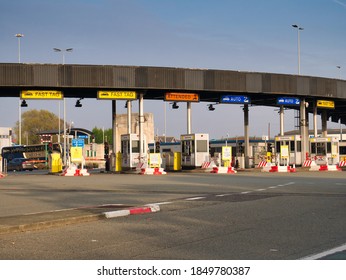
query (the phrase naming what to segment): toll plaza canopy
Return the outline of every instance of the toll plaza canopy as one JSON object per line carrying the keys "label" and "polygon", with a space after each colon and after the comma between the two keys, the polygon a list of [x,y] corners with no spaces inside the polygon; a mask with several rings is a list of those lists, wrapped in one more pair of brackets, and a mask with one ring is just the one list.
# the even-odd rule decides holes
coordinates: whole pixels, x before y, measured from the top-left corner
{"label": "toll plaza canopy", "polygon": [[319,108],[317,112],[327,111],[327,115],[332,121],[346,124],[346,81],[342,80],[316,77],[269,73],[231,71],[225,70],[178,68],[162,67],[130,66],[95,65],[41,64],[0,63],[0,97],[19,97],[21,92],[27,90],[57,90],[62,91],[65,98],[97,98],[97,92],[101,90],[108,91],[116,90],[135,91],[144,95],[144,99],[151,99],[164,100],[166,93],[197,93],[201,102],[222,102],[224,96],[236,96],[249,101],[249,106],[281,106],[299,109],[289,102],[280,105],[278,99],[293,98],[305,100],[308,112],[313,112],[313,105],[321,101],[333,101],[335,105],[331,108]]}

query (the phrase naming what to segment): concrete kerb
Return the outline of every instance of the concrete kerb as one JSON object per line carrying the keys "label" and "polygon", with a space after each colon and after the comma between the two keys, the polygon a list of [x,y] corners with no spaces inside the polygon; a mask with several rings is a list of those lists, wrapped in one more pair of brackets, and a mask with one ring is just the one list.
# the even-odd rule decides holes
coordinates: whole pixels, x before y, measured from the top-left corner
{"label": "concrete kerb", "polygon": [[79,223],[96,221],[105,219],[128,216],[129,215],[135,215],[153,213],[160,211],[159,205],[153,204],[149,204],[141,207],[134,207],[114,211],[100,212],[102,210],[95,211],[95,213],[86,213],[85,211],[74,209],[67,211],[56,211],[32,214],[14,216],[0,217],[0,234],[5,234],[40,230],[55,227],[75,224]]}

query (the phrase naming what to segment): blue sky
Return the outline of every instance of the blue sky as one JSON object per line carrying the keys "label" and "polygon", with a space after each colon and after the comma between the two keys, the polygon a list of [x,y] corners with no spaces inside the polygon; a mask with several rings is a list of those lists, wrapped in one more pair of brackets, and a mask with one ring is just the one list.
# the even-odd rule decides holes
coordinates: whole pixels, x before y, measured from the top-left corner
{"label": "blue sky", "polygon": [[[21,61],[25,63],[61,63],[62,59],[61,54],[53,52],[53,48],[73,48],[73,52],[66,54],[66,63],[79,64],[164,66],[236,70],[297,74],[297,30],[290,25],[297,24],[305,29],[301,33],[301,75],[320,76],[346,79],[346,0],[164,0],[18,0],[0,0],[0,62],[18,62],[18,53],[16,33],[25,34],[21,41]],[[228,135],[243,135],[242,108],[237,105],[219,105],[214,112],[208,112],[206,102],[192,105],[192,132],[209,132],[213,139]],[[75,126],[91,129],[95,126],[111,128],[111,103],[107,101],[100,101],[94,100],[83,100],[83,108],[74,108],[75,100],[67,100],[67,121],[73,121]],[[279,132],[279,115],[273,108],[259,107],[250,107],[250,134],[259,136],[268,134],[268,123],[270,123],[271,136]],[[173,110],[167,105],[167,134],[177,136],[186,132],[186,120],[185,104],[178,110]],[[0,126],[13,126],[18,119],[18,98],[1,98],[0,110],[5,118],[0,118]],[[155,129],[161,135],[164,129],[163,118],[163,103],[158,101],[145,101],[144,110],[155,114]],[[58,115],[58,105],[41,101],[30,101],[28,108],[22,110],[39,109],[47,109]],[[285,130],[294,130],[294,111],[286,111],[285,120]],[[123,102],[118,102],[118,111],[125,113]],[[338,124],[329,123],[329,127],[339,127]],[[342,66],[340,70],[335,66]]]}

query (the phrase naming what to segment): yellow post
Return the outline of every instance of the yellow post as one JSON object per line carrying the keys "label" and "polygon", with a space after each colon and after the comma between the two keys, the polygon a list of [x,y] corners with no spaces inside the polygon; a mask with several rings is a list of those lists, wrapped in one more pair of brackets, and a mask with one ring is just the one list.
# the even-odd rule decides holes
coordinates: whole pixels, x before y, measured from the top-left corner
{"label": "yellow post", "polygon": [[181,169],[181,153],[179,152],[174,152],[174,156],[173,169],[175,171],[180,171]]}
{"label": "yellow post", "polygon": [[51,168],[50,172],[55,173],[61,172],[62,170],[62,164],[60,154],[56,153],[54,153],[50,155],[51,157]]}
{"label": "yellow post", "polygon": [[122,171],[122,155],[120,151],[116,154],[116,158],[115,163],[116,161],[115,171]]}
{"label": "yellow post", "polygon": [[271,162],[272,158],[272,153],[271,152],[267,152],[267,161],[268,163]]}

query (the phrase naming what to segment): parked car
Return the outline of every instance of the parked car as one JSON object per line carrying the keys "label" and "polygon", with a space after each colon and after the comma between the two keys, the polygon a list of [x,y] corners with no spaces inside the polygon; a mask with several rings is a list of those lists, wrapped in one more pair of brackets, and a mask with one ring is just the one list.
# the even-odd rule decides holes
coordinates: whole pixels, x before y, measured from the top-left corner
{"label": "parked car", "polygon": [[27,159],[25,158],[15,158],[8,162],[7,166],[7,170],[10,171],[16,171],[29,170],[31,171],[35,169],[35,165]]}

